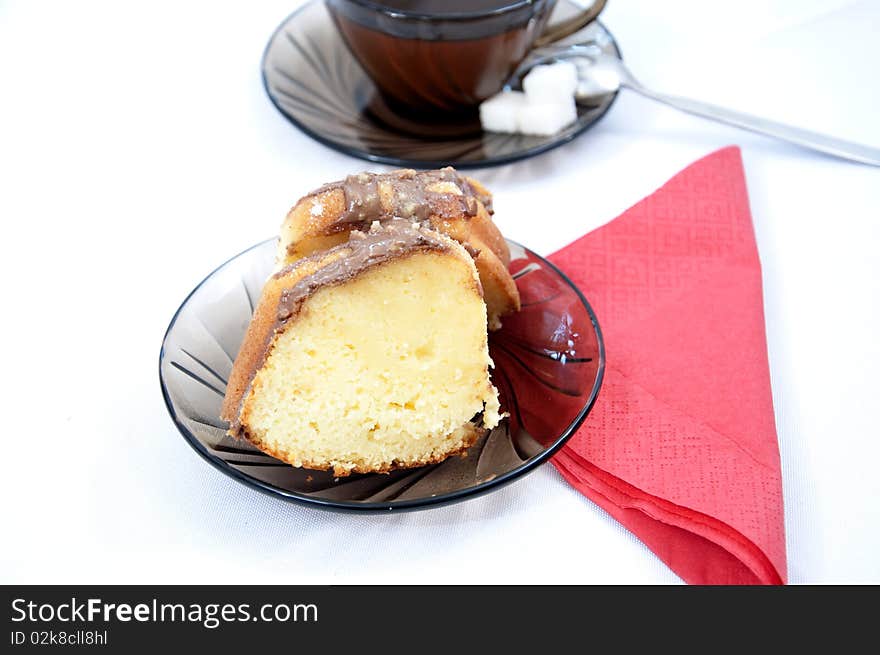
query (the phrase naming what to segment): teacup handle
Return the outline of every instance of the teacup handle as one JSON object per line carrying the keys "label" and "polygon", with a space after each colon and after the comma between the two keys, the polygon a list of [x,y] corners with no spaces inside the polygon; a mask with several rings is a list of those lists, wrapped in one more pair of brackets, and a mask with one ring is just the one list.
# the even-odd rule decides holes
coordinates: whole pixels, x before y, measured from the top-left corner
{"label": "teacup handle", "polygon": [[607,0],[595,0],[591,6],[578,14],[557,24],[548,27],[534,42],[534,47],[542,47],[575,33],[597,18],[606,5]]}

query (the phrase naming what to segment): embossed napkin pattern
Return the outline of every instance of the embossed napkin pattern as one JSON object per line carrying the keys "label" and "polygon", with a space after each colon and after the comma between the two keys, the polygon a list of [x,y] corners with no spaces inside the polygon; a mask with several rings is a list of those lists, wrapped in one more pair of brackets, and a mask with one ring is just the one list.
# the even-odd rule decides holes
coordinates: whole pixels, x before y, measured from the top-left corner
{"label": "embossed napkin pattern", "polygon": [[619,217],[549,257],[575,281],[593,305],[604,334],[607,357],[605,379],[596,405],[583,426],[553,461],[566,480],[632,531],[686,582],[701,584],[781,584],[787,580],[781,477],[765,339],[761,272],[739,148],[729,146],[698,161]]}

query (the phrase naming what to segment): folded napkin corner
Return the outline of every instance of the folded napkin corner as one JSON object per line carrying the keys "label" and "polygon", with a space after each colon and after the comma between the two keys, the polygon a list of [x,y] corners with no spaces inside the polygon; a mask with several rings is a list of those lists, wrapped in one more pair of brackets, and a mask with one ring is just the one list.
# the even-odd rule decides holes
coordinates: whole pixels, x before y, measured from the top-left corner
{"label": "folded napkin corner", "polygon": [[786,561],[781,474],[769,376],[760,267],[740,150],[732,145],[700,159],[622,215],[550,256],[589,298],[602,328],[607,358],[604,383],[595,406],[583,426],[552,461],[569,483],[620,521],[687,582],[699,584],[785,584]]}

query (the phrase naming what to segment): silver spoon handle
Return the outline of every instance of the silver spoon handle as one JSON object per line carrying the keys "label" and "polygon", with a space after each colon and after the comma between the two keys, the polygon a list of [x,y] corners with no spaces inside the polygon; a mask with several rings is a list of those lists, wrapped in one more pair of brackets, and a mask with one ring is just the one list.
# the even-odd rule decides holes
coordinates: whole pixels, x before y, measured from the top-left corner
{"label": "silver spoon handle", "polygon": [[677,96],[659,93],[646,88],[637,83],[626,83],[627,87],[645,96],[689,113],[755,132],[784,140],[837,157],[880,167],[880,149],[851,142],[728,109],[707,103]]}

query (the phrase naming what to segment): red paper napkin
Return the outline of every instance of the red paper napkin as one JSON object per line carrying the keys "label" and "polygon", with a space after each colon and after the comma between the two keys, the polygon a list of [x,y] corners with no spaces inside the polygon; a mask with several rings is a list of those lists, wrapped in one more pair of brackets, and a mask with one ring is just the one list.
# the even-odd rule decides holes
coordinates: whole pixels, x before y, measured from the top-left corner
{"label": "red paper napkin", "polygon": [[584,425],[552,462],[574,487],[606,510],[643,541],[686,582],[700,584],[781,584],[787,580],[780,465],[770,386],[763,313],[761,275],[739,148],[728,147],[699,160],[612,222],[574,242],[550,257],[581,288],[595,309],[605,339],[607,363],[600,397]]}

